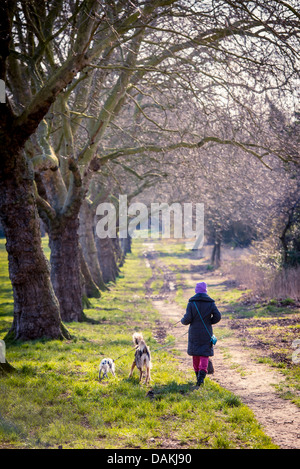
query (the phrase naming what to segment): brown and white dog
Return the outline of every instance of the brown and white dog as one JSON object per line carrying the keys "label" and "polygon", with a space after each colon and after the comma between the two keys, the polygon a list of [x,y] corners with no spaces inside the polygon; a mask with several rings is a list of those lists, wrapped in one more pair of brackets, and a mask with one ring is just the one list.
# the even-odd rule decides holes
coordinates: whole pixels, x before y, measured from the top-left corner
{"label": "brown and white dog", "polygon": [[145,384],[148,384],[150,381],[150,370],[152,365],[151,362],[151,356],[149,347],[147,346],[145,342],[142,334],[138,333],[134,333],[132,339],[133,337],[133,342],[136,347],[135,358],[130,371],[129,377],[132,377],[133,371],[136,366],[140,372],[140,376],[139,381],[141,381],[143,372],[143,369],[145,366],[146,372]]}

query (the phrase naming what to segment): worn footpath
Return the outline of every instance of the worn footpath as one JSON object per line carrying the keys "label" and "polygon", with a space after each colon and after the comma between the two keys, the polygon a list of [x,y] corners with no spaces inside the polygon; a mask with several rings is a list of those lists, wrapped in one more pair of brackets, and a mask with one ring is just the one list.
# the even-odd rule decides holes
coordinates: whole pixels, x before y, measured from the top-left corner
{"label": "worn footpath", "polygon": [[[300,409],[290,401],[280,398],[277,394],[274,386],[286,378],[276,369],[255,360],[255,352],[246,349],[239,338],[232,335],[228,336],[224,335],[215,345],[215,354],[213,361],[215,372],[208,378],[213,380],[239,397],[253,412],[267,435],[271,437],[274,444],[283,449],[300,449]],[[148,295],[161,316],[162,328],[166,325],[172,325],[181,319],[185,311],[175,302],[176,282],[174,273],[165,266],[160,260],[153,244],[146,243],[144,253],[145,261],[148,267],[152,268],[153,275],[148,284]],[[187,337],[184,326],[172,327],[172,334],[176,339],[176,349],[180,352],[179,359],[184,369],[192,367],[191,358],[186,354],[187,344]],[[160,272],[163,272],[163,285],[158,295],[153,295],[150,288],[151,283],[155,278],[158,266]],[[227,327],[227,319],[223,317],[222,321],[217,325],[220,332]],[[190,274],[184,273],[196,281],[200,279],[191,272]],[[209,273],[205,279],[209,285]],[[212,282],[216,284],[216,277]]]}

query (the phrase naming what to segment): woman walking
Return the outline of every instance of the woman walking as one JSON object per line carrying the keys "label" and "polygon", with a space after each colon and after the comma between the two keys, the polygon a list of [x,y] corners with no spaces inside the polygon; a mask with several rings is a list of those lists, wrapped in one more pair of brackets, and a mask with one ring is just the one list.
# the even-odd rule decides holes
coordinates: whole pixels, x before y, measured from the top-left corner
{"label": "woman walking", "polygon": [[195,292],[196,294],[191,298],[189,300],[187,307],[185,316],[180,320],[183,325],[190,325],[188,337],[188,347],[187,354],[193,357],[193,366],[197,379],[197,386],[201,386],[204,382],[207,373],[209,357],[214,355],[212,339],[213,334],[212,325],[218,323],[221,319],[221,315],[213,299],[208,296],[207,291],[207,286],[205,282],[201,282],[196,284]]}

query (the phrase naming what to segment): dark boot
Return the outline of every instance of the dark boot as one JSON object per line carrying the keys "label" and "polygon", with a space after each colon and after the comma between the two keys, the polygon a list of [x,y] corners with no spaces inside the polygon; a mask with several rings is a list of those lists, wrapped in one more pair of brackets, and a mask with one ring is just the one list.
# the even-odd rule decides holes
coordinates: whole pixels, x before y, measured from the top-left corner
{"label": "dark boot", "polygon": [[204,380],[205,378],[207,373],[203,370],[201,370],[198,372],[197,379],[197,385],[199,388],[202,384],[203,386]]}

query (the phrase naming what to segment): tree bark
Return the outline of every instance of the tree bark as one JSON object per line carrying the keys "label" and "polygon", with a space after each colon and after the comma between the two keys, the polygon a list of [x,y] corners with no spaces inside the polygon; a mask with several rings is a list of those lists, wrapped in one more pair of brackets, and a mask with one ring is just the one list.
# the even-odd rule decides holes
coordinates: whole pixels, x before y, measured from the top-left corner
{"label": "tree bark", "polygon": [[131,249],[132,239],[130,235],[128,234],[127,238],[125,238],[121,239],[121,246],[125,256],[129,253],[131,253]]}
{"label": "tree bark", "polygon": [[[1,153],[0,176],[0,216],[6,239],[6,246],[8,254],[10,280],[12,284],[14,303],[14,315],[12,327],[7,336],[11,339],[25,340],[36,339],[46,337],[54,339],[61,338],[68,335],[61,321],[59,306],[50,281],[50,268],[41,246],[40,225],[33,188],[33,175],[28,166],[23,151],[25,140],[18,139],[15,125],[16,119],[8,99],[6,104],[2,106],[0,120],[0,143]],[[12,12],[17,2],[5,0],[1,3],[0,28],[2,32],[0,62],[0,78],[6,80],[7,60],[12,32]]]}
{"label": "tree bark", "polygon": [[80,265],[83,283],[83,291],[84,295],[88,298],[99,298],[101,297],[101,293],[94,281],[91,275],[90,270],[82,252],[81,245],[80,247]]}
{"label": "tree bark", "polygon": [[281,242],[283,250],[282,259],[283,267],[287,268],[290,263],[289,260],[289,252],[288,233],[289,231],[293,226],[296,220],[294,218],[295,212],[297,208],[297,205],[299,205],[299,200],[295,202],[291,208],[288,213],[288,217],[281,235],[279,238]]}
{"label": "tree bark", "polygon": [[[2,139],[2,157],[0,187],[0,206],[1,220],[6,238],[6,247],[8,254],[10,280],[12,284],[14,300],[14,315],[12,327],[8,335],[11,339],[22,340],[31,340],[45,337],[55,339],[64,337],[66,332],[61,322],[59,305],[50,281],[50,266],[44,254],[41,244],[40,223],[33,188],[33,176],[21,150],[16,156],[9,149],[8,142]],[[17,144],[12,142],[11,148],[16,148]]]}
{"label": "tree bark", "polygon": [[116,261],[118,266],[118,268],[122,266],[124,262],[125,256],[121,247],[119,238],[117,233],[117,235],[116,238],[112,238],[113,249],[114,249]]}
{"label": "tree bark", "polygon": [[79,224],[79,212],[81,204],[85,194],[80,173],[75,161],[70,158],[68,161],[68,188],[62,177],[60,170],[54,171],[49,170],[44,172],[40,178],[36,178],[37,184],[36,198],[41,218],[43,219],[47,226],[49,238],[49,245],[51,252],[50,258],[51,268],[51,279],[55,293],[59,302],[62,320],[68,322],[76,321],[81,321],[85,319],[82,302],[84,281],[82,281],[81,262],[81,248],[79,242],[78,232]]}
{"label": "tree bark", "polygon": [[78,233],[79,235],[80,245],[81,245],[84,258],[86,261],[91,274],[93,280],[100,290],[103,291],[107,290],[103,278],[98,258],[97,249],[94,234],[94,218],[95,214],[94,212],[93,205],[89,204],[88,200],[84,199],[82,203],[80,211],[80,221]]}
{"label": "tree bark", "polygon": [[221,233],[217,232],[215,235],[214,245],[211,258],[211,264],[217,268],[220,267],[221,263],[221,243],[222,239]]}
{"label": "tree bark", "polygon": [[49,224],[49,246],[51,250],[50,263],[51,261],[51,279],[55,293],[59,302],[62,320],[66,322],[78,321],[82,321],[84,317],[82,306],[82,287],[80,267],[80,255],[78,235],[77,231],[79,224],[78,215],[74,214],[73,216],[66,219],[62,219],[57,215],[53,221]]}
{"label": "tree bark", "polygon": [[112,241],[109,237],[102,239],[96,236],[96,244],[98,253],[98,257],[103,277],[104,282],[107,283],[111,282],[115,282],[116,278],[118,274],[118,267],[116,261],[115,254]]}

